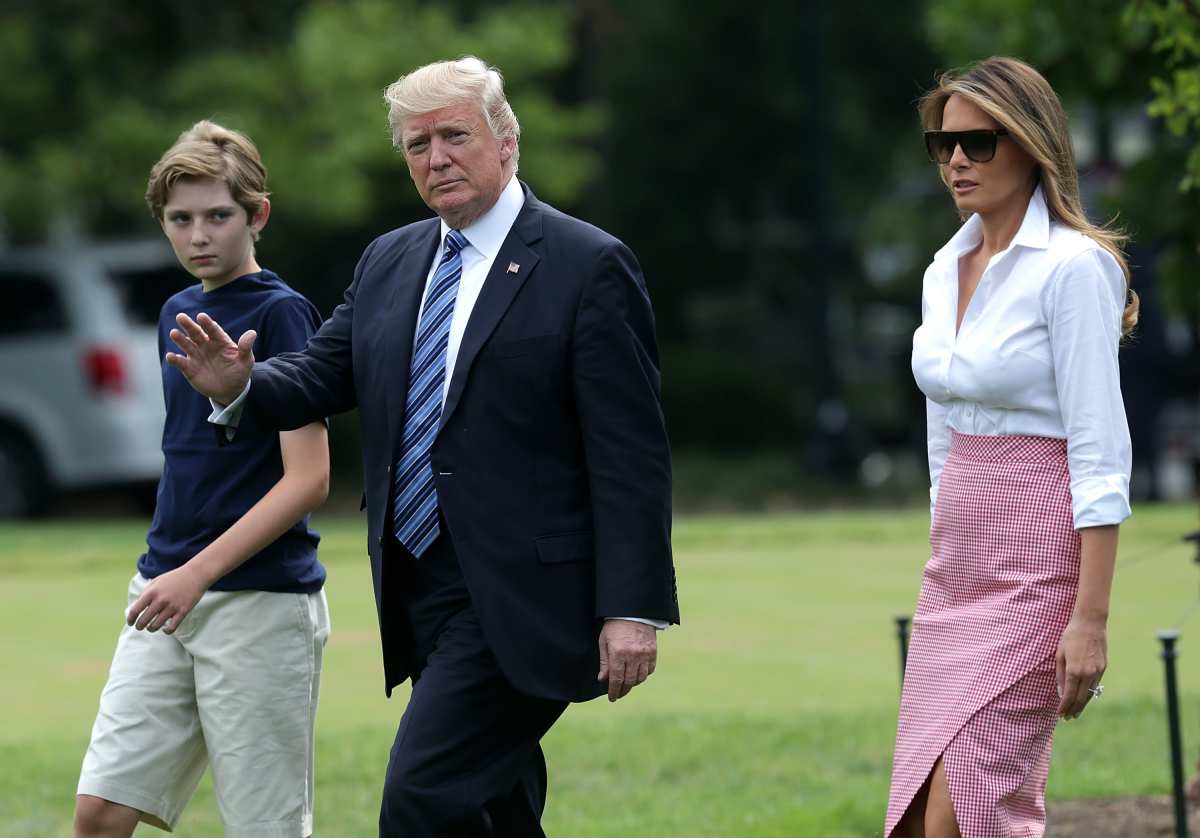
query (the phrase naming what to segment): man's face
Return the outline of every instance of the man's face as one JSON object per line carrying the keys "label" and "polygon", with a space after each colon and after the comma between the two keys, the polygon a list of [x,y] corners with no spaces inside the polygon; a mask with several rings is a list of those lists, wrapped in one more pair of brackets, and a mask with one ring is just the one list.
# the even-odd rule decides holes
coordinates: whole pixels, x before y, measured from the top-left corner
{"label": "man's face", "polygon": [[210,178],[181,178],[173,187],[164,206],[161,224],[181,264],[193,276],[202,281],[206,290],[211,290],[256,269],[254,257],[254,234],[265,225],[270,205],[266,203],[255,219],[249,219],[246,210],[235,202],[226,183]]}
{"label": "man's face", "polygon": [[496,138],[491,132],[477,103],[466,101],[405,119],[401,127],[401,146],[413,181],[422,198],[451,228],[460,229],[473,222],[493,206],[511,175],[511,158],[516,145],[513,138]]}

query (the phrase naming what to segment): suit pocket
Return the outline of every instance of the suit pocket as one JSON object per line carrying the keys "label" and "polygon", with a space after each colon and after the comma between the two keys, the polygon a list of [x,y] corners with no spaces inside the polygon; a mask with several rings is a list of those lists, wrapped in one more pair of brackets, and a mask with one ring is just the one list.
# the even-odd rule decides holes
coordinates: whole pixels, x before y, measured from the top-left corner
{"label": "suit pocket", "polygon": [[559,334],[550,334],[512,340],[492,340],[485,352],[488,357],[495,358],[506,358],[542,354],[549,351],[557,346],[559,342]]}
{"label": "suit pocket", "polygon": [[543,536],[534,539],[539,562],[549,564],[591,561],[594,554],[593,535],[591,531],[576,532]]}

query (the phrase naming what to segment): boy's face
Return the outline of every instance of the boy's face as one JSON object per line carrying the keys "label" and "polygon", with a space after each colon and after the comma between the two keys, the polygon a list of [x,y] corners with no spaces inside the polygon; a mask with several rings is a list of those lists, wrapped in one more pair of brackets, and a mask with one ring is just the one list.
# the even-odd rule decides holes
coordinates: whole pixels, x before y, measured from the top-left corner
{"label": "boy's face", "polygon": [[235,202],[226,183],[211,178],[181,178],[172,189],[164,206],[161,224],[180,262],[187,271],[202,282],[207,292],[246,274],[259,271],[254,254],[254,234],[265,226],[270,205],[265,200],[262,210],[252,219],[248,218],[246,210]]}

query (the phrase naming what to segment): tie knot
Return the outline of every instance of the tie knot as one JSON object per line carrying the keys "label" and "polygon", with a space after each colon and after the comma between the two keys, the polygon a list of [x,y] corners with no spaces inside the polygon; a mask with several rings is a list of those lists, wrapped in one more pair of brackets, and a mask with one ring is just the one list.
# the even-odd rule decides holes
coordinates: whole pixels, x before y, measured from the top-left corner
{"label": "tie knot", "polygon": [[451,229],[448,233],[445,240],[445,248],[454,253],[457,253],[467,246],[468,242],[464,235],[459,230]]}

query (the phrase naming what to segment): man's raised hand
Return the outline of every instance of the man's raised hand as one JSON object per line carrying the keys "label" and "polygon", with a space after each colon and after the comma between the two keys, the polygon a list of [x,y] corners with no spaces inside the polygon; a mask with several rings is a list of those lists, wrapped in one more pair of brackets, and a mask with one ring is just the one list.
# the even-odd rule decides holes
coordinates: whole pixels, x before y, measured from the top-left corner
{"label": "man's raised hand", "polygon": [[217,322],[204,313],[198,314],[196,320],[181,312],[175,317],[179,328],[171,330],[170,337],[184,355],[168,352],[165,357],[168,363],[180,370],[194,389],[221,404],[226,405],[235,400],[244,390],[254,363],[252,348],[256,338],[256,331],[245,331],[235,344]]}

